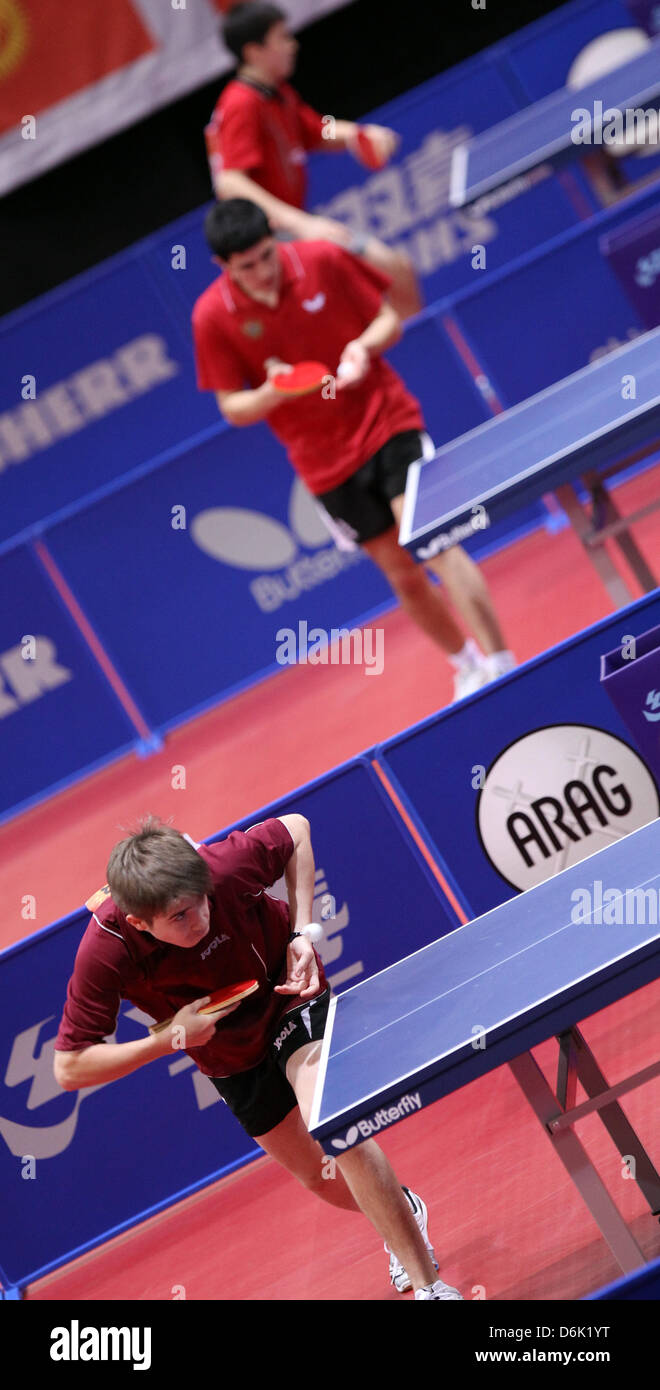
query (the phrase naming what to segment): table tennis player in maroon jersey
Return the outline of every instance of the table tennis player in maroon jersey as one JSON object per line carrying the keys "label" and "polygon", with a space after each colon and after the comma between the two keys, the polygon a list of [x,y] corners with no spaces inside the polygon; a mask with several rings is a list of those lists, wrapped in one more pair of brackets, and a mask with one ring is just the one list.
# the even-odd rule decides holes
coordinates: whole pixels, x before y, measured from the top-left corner
{"label": "table tennis player in maroon jersey", "polygon": [[[366,1215],[386,1243],[392,1282],[400,1292],[414,1287],[416,1299],[455,1301],[462,1296],[437,1277],[437,1267],[427,1231],[427,1210],[421,1198],[400,1185],[382,1152],[372,1139],[339,1156],[329,1178],[326,1158],[307,1128],[330,995],[321,960],[306,933],[312,920],[315,868],[308,820],[292,813],[231,834],[215,845],[201,845],[152,817],[113,849],[108,865],[108,884],[88,901],[93,914],[79,946],[55,1046],[54,1068],[57,1081],[66,1091],[110,1083],[173,1051],[185,1050],[211,1081],[249,1135],[303,1184],[332,1205]],[[159,1022],[173,1016],[168,1029],[120,1044],[113,1040],[122,999],[127,999]],[[258,979],[258,991],[229,1007],[220,1017],[200,1014],[213,989],[251,977]],[[288,902],[275,900],[268,891],[284,875]]]}
{"label": "table tennis player in maroon jersey", "polygon": [[308,152],[347,151],[363,163],[365,157],[360,147],[360,133],[365,134],[379,167],[389,162],[400,140],[394,130],[375,124],[362,125],[322,115],[305,103],[288,81],[294,68],[299,44],[288,28],[285,12],[276,5],[249,1],[233,6],[221,25],[224,42],[238,62],[237,74],[224,88],[204,133],[214,190],[218,198],[246,197],[262,206],[278,236],[333,240],[348,246],[390,276],[392,300],[403,318],[413,315],[423,306],[413,265],[405,251],[388,245],[369,233],[354,233],[337,219],[305,212],[307,185],[306,165]]}
{"label": "table tennis player in maroon jersey", "polygon": [[[467,695],[513,666],[483,575],[465,551],[457,545],[429,562],[473,636],[466,638],[440,588],[397,542],[407,470],[412,462],[434,451],[425,433],[421,407],[382,353],[400,337],[400,321],[387,296],[389,282],[381,272],[332,242],[276,242],[263,210],[246,200],[236,199],[214,205],[205,219],[206,240],[223,272],[195,302],[192,321],[199,387],[214,391],[222,415],[237,427],[265,420],[283,445],[295,470],[321,505],[330,532],[342,549],[361,545],[383,571],[405,610],[446,652],[455,669],[455,696]],[[283,400],[270,380],[281,368],[308,359],[328,364],[328,380],[318,392]]]}

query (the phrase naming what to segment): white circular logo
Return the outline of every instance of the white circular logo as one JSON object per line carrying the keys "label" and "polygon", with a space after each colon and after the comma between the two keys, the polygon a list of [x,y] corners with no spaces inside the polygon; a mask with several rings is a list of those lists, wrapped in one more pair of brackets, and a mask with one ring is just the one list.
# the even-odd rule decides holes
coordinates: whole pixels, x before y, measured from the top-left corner
{"label": "white circular logo", "polygon": [[496,870],[512,887],[524,891],[654,820],[660,813],[660,801],[654,780],[640,756],[615,735],[587,725],[566,724],[544,727],[519,738],[501,753],[488,770],[477,804],[477,827],[486,855]]}
{"label": "white circular logo", "polygon": [[218,507],[208,509],[196,515],[191,524],[191,535],[196,544],[213,558],[243,569],[275,570],[284,567],[293,561],[298,548],[294,539],[286,527],[272,517],[239,508]]}
{"label": "white circular logo", "polygon": [[312,550],[329,544],[332,537],[311,496],[300,480],[296,479],[292,488],[288,510],[290,529],[273,517],[247,509],[230,507],[213,507],[197,513],[190,526],[191,538],[208,556],[239,568],[255,571],[272,571],[284,568],[293,562],[301,544]]}

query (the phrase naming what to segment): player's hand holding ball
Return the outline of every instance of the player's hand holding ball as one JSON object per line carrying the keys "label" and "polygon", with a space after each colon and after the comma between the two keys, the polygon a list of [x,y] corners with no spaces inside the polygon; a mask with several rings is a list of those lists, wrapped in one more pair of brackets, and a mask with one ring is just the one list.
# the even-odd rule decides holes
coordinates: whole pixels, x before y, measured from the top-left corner
{"label": "player's hand holding ball", "polygon": [[315,923],[304,928],[304,935],[296,936],[287,946],[287,977],[284,983],[275,987],[274,992],[297,995],[303,999],[312,997],[319,992],[320,984],[317,960],[310,938],[312,934],[319,940],[323,930]]}
{"label": "player's hand holding ball", "polygon": [[337,391],[343,390],[358,385],[367,375],[370,364],[370,359],[368,351],[358,339],[348,343],[344,349],[336,373]]}

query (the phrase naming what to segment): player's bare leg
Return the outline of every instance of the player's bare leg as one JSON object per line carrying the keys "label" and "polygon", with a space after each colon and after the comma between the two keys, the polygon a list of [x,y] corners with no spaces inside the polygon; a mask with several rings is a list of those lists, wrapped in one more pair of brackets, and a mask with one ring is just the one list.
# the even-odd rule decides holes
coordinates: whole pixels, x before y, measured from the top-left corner
{"label": "player's bare leg", "polygon": [[[452,603],[486,653],[501,652],[505,647],[505,641],[487,584],[481,571],[469,555],[459,546],[454,546],[428,562],[427,567],[438,575],[445,585]],[[400,526],[404,497],[400,496],[391,501],[392,510]]]}
{"label": "player's bare leg", "polygon": [[383,572],[404,609],[420,628],[450,654],[455,654],[461,651],[465,644],[465,637],[455,620],[442,593],[432,582],[422,566],[417,565],[408,552],[399,546],[397,528],[393,527],[373,539],[362,543],[363,548]]}
{"label": "player's bare leg", "polygon": [[500,652],[507,646],[497,617],[490,593],[482,572],[466,551],[458,545],[429,561],[429,567],[442,579],[453,604],[486,653]]}
{"label": "player's bare leg", "polygon": [[390,1251],[394,1251],[409,1276],[414,1289],[432,1285],[438,1276],[409,1203],[387,1158],[374,1140],[370,1139],[339,1156],[336,1161],[360,1209],[380,1235]]}
{"label": "player's bare leg", "polygon": [[325,1155],[321,1147],[310,1135],[300,1110],[296,1108],[289,1113],[282,1122],[266,1134],[255,1139],[258,1144],[305,1187],[326,1202],[342,1209],[356,1211],[360,1210],[342,1175]]}
{"label": "player's bare leg", "polygon": [[[485,578],[479,567],[461,546],[453,546],[427,563],[427,568],[437,574],[444,584],[451,602],[487,657],[488,680],[513,668],[515,660],[506,643]],[[400,496],[391,501],[392,510],[399,525],[401,520],[404,498]]]}
{"label": "player's bare leg", "polygon": [[388,295],[389,300],[401,319],[406,319],[418,313],[423,307],[423,300],[415,271],[411,260],[405,252],[389,246],[374,237],[369,237],[362,254],[362,258],[390,277],[392,282]]}
{"label": "player's bare leg", "polygon": [[[387,1158],[372,1139],[354,1148],[335,1159],[336,1177],[327,1179],[326,1187],[332,1187],[338,1179],[345,1185],[354,1202],[353,1208],[361,1211],[405,1267],[415,1289],[434,1283],[437,1273],[409,1203]],[[301,1116],[305,1124],[309,1123],[321,1051],[321,1042],[311,1042],[296,1051],[287,1063],[287,1076],[297,1096]]]}

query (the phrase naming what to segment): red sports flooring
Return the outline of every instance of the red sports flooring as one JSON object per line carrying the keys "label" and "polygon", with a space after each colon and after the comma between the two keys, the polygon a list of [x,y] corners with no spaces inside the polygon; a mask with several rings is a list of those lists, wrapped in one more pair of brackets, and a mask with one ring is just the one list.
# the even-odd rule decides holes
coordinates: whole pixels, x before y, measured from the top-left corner
{"label": "red sports flooring", "polygon": [[[0,853],[7,867],[0,913],[0,946],[8,945],[74,908],[103,881],[108,853],[124,827],[152,810],[200,839],[447,703],[452,685],[445,661],[397,610],[385,616],[385,670],[377,681],[353,667],[293,667],[169,736],[165,750],[145,761],[130,757],[0,829]],[[619,1267],[506,1066],[387,1132],[381,1141],[402,1180],[423,1194],[431,1213],[430,1230],[445,1278],[470,1298],[529,1300],[575,1299],[619,1275]],[[265,1157],[31,1287],[31,1299],[399,1300],[388,1284],[386,1255],[364,1219],[322,1204]],[[511,645],[523,661],[611,612],[610,601],[571,530],[552,536],[538,532],[491,558],[484,568]],[[657,1055],[659,981],[588,1020],[583,1029],[611,1085]],[[660,1229],[596,1115],[575,1127],[648,1258],[660,1254]],[[652,1156],[660,1149],[660,1078],[624,1098],[622,1105]],[[626,512],[657,495],[658,473],[652,470],[616,492]],[[659,546],[660,513],[639,524],[634,533],[652,565]],[[24,893],[36,895],[38,920],[23,922],[19,907]],[[186,765],[186,790],[172,791],[169,772],[174,763]],[[548,1042],[535,1053],[551,1078],[556,1045]]]}

